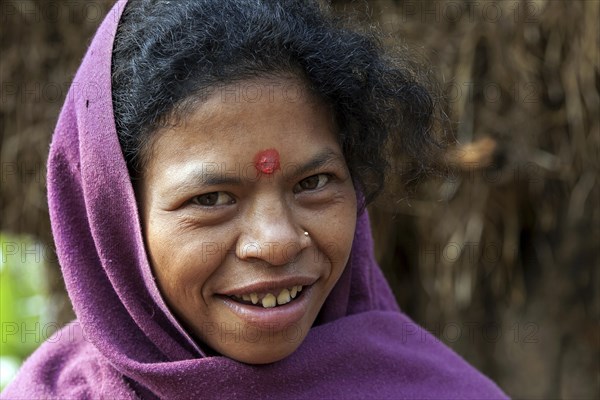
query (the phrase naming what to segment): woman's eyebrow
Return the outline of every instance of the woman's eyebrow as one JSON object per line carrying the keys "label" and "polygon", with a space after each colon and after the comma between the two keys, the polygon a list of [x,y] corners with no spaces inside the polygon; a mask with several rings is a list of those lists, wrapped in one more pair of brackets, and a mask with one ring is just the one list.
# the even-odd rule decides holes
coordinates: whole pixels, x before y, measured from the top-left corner
{"label": "woman's eyebrow", "polygon": [[238,170],[219,172],[221,171],[206,171],[202,169],[193,172],[186,180],[185,184],[209,186],[224,185],[238,185],[243,184]]}
{"label": "woman's eyebrow", "polygon": [[230,185],[241,185],[242,183],[239,174],[233,174],[230,170],[224,173],[213,171],[207,171],[203,168],[191,170],[183,179],[172,182],[168,190],[170,192],[186,192],[190,190],[194,190],[200,187],[207,186]]}
{"label": "woman's eyebrow", "polygon": [[239,176],[232,176],[224,175],[216,173],[200,173],[196,181],[203,185],[207,186],[226,185],[240,185],[242,182]]}
{"label": "woman's eyebrow", "polygon": [[286,174],[286,179],[291,180],[296,179],[310,172],[318,169],[326,165],[331,164],[339,164],[343,160],[343,156],[331,149],[328,148],[318,153],[311,159],[307,162],[303,164],[296,166],[292,168],[285,168],[285,170],[290,170],[290,174]]}

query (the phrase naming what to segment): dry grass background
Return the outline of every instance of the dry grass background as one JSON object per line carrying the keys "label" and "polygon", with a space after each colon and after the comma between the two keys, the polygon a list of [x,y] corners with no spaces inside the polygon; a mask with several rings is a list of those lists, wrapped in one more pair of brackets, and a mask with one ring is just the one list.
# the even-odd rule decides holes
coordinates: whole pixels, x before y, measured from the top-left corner
{"label": "dry grass background", "polygon": [[[378,23],[389,44],[409,48],[440,82],[444,107],[451,120],[451,131],[456,139],[442,162],[449,174],[422,182],[409,197],[393,178],[388,192],[371,209],[377,254],[403,309],[499,384],[509,395],[520,398],[600,398],[600,296],[599,287],[600,189],[599,184],[600,110],[599,1],[402,1],[382,0],[378,1],[333,1],[339,12],[354,14],[367,23]],[[3,0],[0,17],[1,123],[1,231],[29,234],[50,245],[51,241],[45,195],[45,163],[50,137],[69,84],[90,38],[112,1],[54,0]],[[56,319],[62,323],[72,316],[54,260],[50,260],[48,273],[56,302]],[[398,160],[397,171],[402,172],[402,163]]]}

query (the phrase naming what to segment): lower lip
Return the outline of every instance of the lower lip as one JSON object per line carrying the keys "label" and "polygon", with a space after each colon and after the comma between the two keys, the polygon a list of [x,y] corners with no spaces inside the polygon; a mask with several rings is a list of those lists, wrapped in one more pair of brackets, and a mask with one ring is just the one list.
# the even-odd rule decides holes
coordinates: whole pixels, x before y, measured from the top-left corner
{"label": "lower lip", "polygon": [[285,329],[294,324],[298,323],[307,312],[310,301],[311,293],[313,286],[303,287],[302,296],[284,305],[268,308],[264,308],[260,306],[249,305],[237,302],[226,296],[219,296],[219,298],[231,311],[248,324],[266,328],[273,331],[280,331]]}

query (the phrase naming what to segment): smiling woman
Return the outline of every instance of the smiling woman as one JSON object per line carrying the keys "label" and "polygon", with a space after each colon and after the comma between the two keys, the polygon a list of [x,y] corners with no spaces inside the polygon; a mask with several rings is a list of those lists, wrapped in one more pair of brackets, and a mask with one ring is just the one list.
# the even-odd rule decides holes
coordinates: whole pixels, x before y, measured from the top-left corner
{"label": "smiling woman", "polygon": [[[386,58],[376,40],[347,28],[324,7],[313,1],[194,1],[120,0],[99,29],[78,72],[56,128],[49,157],[48,193],[53,231],[65,281],[78,319],[46,343],[28,360],[14,382],[2,394],[3,398],[425,398],[505,398],[495,385],[401,313],[373,257],[371,235],[365,206],[381,190],[385,175],[385,148],[390,138],[399,141],[408,156],[426,162],[434,109],[431,97],[411,71]],[[82,83],[101,88],[93,99],[75,90]]]}
{"label": "smiling woman", "polygon": [[[216,352],[246,363],[270,363],[288,357],[304,340],[331,290],[340,277],[349,258],[356,222],[356,194],[336,135],[336,128],[327,105],[308,90],[290,101],[278,91],[271,96],[261,96],[256,101],[224,102],[220,93],[215,93],[198,106],[181,124],[159,131],[138,186],[142,221],[149,257],[161,291],[170,307],[192,333]],[[283,87],[301,85],[295,77],[272,78],[246,82],[266,93],[272,84]],[[226,331],[253,332],[232,343],[221,341]],[[232,252],[206,253],[207,238]],[[258,168],[243,168],[244,174],[231,167],[237,164],[253,166]],[[211,167],[210,178],[205,177],[207,167]],[[284,168],[273,168],[281,162]],[[276,145],[277,149],[261,150]]]}

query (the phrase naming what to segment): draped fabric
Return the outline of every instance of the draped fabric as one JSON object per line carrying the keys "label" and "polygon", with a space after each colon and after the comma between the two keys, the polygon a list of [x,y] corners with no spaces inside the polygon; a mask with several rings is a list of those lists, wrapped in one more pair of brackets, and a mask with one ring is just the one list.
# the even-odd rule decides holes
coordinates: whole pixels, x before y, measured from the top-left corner
{"label": "draped fabric", "polygon": [[181,326],[165,304],[154,280],[145,251],[134,193],[116,133],[111,96],[111,52],[116,29],[126,1],[119,1],[107,16],[93,40],[70,88],[53,137],[48,164],[48,198],[52,227],[61,268],[77,319],[44,343],[25,363],[16,378],[1,395],[2,399],[71,398],[241,398],[506,398],[495,385],[400,311],[390,289],[374,259],[368,215],[365,211],[359,216],[350,259],[342,276],[325,303],[315,324],[298,350],[284,360],[266,365],[247,365],[222,356],[208,356]]}

